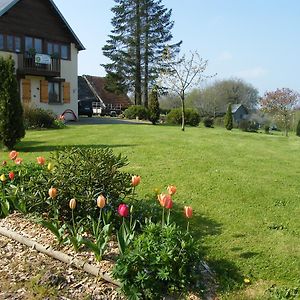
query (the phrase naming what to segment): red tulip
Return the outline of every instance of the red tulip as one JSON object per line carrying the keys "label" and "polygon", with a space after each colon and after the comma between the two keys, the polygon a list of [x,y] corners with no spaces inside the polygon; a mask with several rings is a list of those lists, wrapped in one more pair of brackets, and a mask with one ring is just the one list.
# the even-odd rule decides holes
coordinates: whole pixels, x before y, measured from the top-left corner
{"label": "red tulip", "polygon": [[191,218],[193,213],[192,207],[188,206],[184,206],[184,213],[186,218]]}
{"label": "red tulip", "polygon": [[175,194],[177,190],[176,186],[172,185],[169,185],[167,189],[169,194],[171,195]]}
{"label": "red tulip", "polygon": [[118,212],[120,216],[125,217],[127,217],[129,213],[129,209],[127,205],[125,204],[120,204],[118,208]]}
{"label": "red tulip", "polygon": [[72,198],[69,202],[69,206],[71,210],[72,208],[72,210],[76,208],[76,199]]}
{"label": "red tulip", "polygon": [[14,172],[10,171],[12,172],[9,172],[9,175],[8,175],[11,181],[12,180],[13,180],[15,176]]}
{"label": "red tulip", "polygon": [[102,194],[98,196],[97,201],[97,206],[102,209],[105,205],[106,203],[106,199]]}
{"label": "red tulip", "polygon": [[17,165],[21,165],[23,161],[23,159],[21,158],[17,158],[14,160]]}
{"label": "red tulip", "polygon": [[168,197],[166,200],[165,204],[165,208],[167,209],[171,209],[173,205],[173,201],[172,201],[171,197]]}
{"label": "red tulip", "polygon": [[161,206],[166,207],[167,203],[169,207],[171,205],[173,204],[170,204],[170,200],[172,202],[171,196],[168,194],[166,194],[162,193],[158,195],[158,199],[160,203]]}
{"label": "red tulip", "polygon": [[57,195],[57,189],[52,187],[49,189],[49,193],[48,191],[50,198],[54,199],[52,198],[55,198]]}
{"label": "red tulip", "polygon": [[132,176],[131,186],[132,185],[134,187],[135,187],[140,183],[141,179],[141,177],[139,176],[133,175],[135,176]]}
{"label": "red tulip", "polygon": [[15,160],[17,157],[19,153],[17,151],[13,150],[9,153],[9,157],[11,160]]}
{"label": "red tulip", "polygon": [[46,160],[45,159],[44,157],[40,156],[41,157],[37,157],[37,161],[39,165],[44,165]]}

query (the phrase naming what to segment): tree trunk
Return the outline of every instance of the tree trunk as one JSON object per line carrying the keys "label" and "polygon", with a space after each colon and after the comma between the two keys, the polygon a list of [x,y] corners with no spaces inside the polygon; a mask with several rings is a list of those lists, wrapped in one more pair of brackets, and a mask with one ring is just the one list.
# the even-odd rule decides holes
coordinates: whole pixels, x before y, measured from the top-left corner
{"label": "tree trunk", "polygon": [[145,12],[145,33],[144,52],[144,105],[147,109],[148,107],[148,92],[149,70],[149,46],[148,42],[149,34],[149,29],[150,25],[149,24],[148,11],[148,7],[146,7]]}
{"label": "tree trunk", "polygon": [[181,130],[184,131],[185,131],[185,99],[184,92],[181,97],[182,107],[182,123]]}

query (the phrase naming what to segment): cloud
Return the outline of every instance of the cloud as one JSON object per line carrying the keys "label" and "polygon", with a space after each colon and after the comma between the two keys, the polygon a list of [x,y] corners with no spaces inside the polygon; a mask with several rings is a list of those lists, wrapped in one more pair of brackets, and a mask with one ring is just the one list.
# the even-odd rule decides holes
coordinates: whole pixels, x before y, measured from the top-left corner
{"label": "cloud", "polygon": [[242,70],[234,74],[238,77],[242,77],[248,79],[255,79],[263,77],[268,73],[268,70],[260,66],[259,66],[248,69]]}
{"label": "cloud", "polygon": [[227,51],[223,51],[218,57],[218,60],[221,61],[227,61],[232,60],[233,57],[231,53]]}

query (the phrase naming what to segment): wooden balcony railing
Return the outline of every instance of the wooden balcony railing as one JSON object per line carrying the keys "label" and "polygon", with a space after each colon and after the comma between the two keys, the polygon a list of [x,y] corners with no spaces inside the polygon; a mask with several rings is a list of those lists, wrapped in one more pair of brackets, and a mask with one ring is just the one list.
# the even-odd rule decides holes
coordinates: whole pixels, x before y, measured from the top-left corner
{"label": "wooden balcony railing", "polygon": [[59,77],[61,72],[61,66],[60,59],[56,58],[50,58],[50,63],[46,64],[47,63],[37,63],[34,55],[24,54],[18,54],[18,68],[17,70],[18,74],[27,75],[45,76],[52,77]]}

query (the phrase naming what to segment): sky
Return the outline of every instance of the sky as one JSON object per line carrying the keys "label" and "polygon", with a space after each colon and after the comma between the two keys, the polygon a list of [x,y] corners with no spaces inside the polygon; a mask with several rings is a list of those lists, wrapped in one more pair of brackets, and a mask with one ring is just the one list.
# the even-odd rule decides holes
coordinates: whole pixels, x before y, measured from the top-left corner
{"label": "sky", "polygon": [[[300,92],[300,0],[167,0],[162,0],[162,4],[167,8],[172,9],[172,19],[175,23],[172,31],[174,43],[182,40],[181,54],[187,54],[191,51],[197,51],[203,59],[209,60],[205,75],[218,74],[204,83],[202,87],[211,84],[216,80],[231,79],[241,79],[257,88],[261,96],[267,91],[275,90],[279,88],[287,87]],[[115,0],[54,0],[59,9],[83,44],[86,50],[80,52],[78,69],[79,75],[85,74],[99,76],[105,76],[105,69],[99,65],[109,61],[101,52],[112,29],[111,22],[112,14],[111,9],[115,4]]]}

